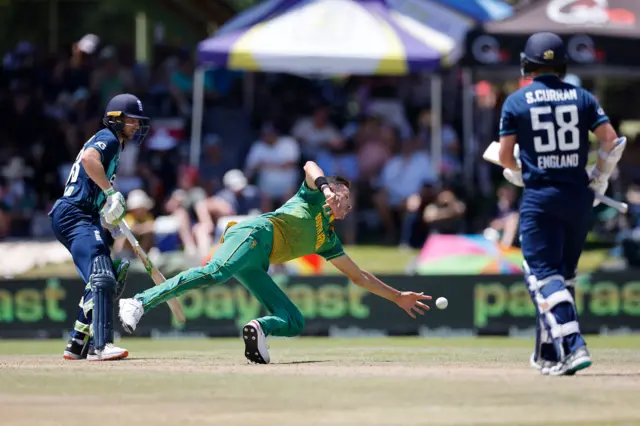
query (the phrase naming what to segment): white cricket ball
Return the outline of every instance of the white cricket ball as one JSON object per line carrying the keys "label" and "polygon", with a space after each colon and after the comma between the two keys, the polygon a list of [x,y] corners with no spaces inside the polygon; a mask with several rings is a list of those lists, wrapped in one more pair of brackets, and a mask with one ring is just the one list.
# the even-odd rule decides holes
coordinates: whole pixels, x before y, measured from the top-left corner
{"label": "white cricket ball", "polygon": [[437,308],[441,309],[445,309],[448,305],[448,301],[447,299],[443,297],[439,297],[436,301],[436,304]]}

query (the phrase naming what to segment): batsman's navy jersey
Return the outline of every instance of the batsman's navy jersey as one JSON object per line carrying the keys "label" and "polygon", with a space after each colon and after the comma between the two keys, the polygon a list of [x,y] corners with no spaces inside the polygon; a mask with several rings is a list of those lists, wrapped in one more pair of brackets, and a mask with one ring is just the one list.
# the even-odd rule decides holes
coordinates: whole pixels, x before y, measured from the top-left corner
{"label": "batsman's navy jersey", "polygon": [[86,142],[82,149],[79,153],[72,167],[61,199],[78,207],[88,214],[95,216],[99,215],[101,209],[106,199],[104,192],[87,174],[81,160],[83,152],[90,148],[94,148],[100,153],[102,162],[107,178],[113,183],[119,163],[119,159],[121,148],[120,140],[108,129],[103,129],[94,135],[90,140]]}
{"label": "batsman's navy jersey", "polygon": [[589,147],[589,132],[594,130],[609,119],[597,101],[588,91],[564,82],[555,75],[542,75],[536,77],[530,85],[520,89],[509,96],[503,106],[500,127],[500,136],[515,134],[519,145],[523,179],[526,188],[560,185],[564,187],[577,186],[584,188],[588,187],[588,177],[585,169],[588,159]]}

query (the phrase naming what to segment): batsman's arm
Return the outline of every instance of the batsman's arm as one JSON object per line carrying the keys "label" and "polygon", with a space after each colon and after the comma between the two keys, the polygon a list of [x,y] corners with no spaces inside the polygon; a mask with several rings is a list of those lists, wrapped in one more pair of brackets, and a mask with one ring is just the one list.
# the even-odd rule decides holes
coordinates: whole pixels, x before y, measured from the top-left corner
{"label": "batsman's arm", "polygon": [[518,170],[520,169],[514,155],[515,147],[517,143],[518,120],[516,111],[518,110],[517,105],[514,100],[514,94],[507,97],[502,107],[500,121],[499,138],[499,160],[501,165],[507,169]]}
{"label": "batsman's arm", "polygon": [[100,152],[94,148],[87,148],[82,155],[82,163],[88,176],[104,191],[106,191],[112,188],[111,184],[108,179],[102,163],[102,158]]}
{"label": "batsman's arm", "polygon": [[615,164],[608,164],[606,160],[606,156],[611,153],[618,143],[619,138],[613,126],[608,121],[598,126],[593,132],[599,142],[599,151],[606,155],[598,155],[596,163],[596,168],[601,171],[611,173],[615,167]]}
{"label": "batsman's arm", "polygon": [[517,142],[517,136],[514,134],[508,134],[500,137],[499,160],[503,167],[510,169],[518,170],[520,169],[514,155],[515,146]]}
{"label": "batsman's arm", "polygon": [[618,136],[615,130],[611,124],[607,122],[602,124],[596,128],[593,132],[599,142],[601,149],[606,152],[610,152],[614,147],[617,141]]}

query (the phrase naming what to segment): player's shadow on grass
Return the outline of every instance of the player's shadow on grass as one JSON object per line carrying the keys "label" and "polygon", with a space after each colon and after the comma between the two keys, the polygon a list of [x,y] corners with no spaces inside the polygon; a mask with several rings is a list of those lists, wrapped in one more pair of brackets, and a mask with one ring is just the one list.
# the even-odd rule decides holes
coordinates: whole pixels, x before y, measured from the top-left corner
{"label": "player's shadow on grass", "polygon": [[324,363],[331,362],[328,360],[309,360],[307,361],[297,361],[283,362],[279,362],[276,364],[283,365],[288,365],[305,364]]}

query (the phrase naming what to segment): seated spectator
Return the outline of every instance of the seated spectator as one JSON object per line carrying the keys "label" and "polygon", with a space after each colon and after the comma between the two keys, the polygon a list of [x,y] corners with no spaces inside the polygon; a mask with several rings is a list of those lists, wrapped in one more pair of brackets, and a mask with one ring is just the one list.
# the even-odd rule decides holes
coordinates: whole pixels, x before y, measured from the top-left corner
{"label": "seated spectator", "polygon": [[400,240],[400,249],[407,249],[411,247],[416,248],[422,247],[429,233],[429,226],[422,219],[422,215],[426,207],[434,202],[437,194],[437,189],[432,183],[425,183],[418,193],[411,195],[406,202],[406,213],[402,222],[402,226]]}
{"label": "seated spectator", "polygon": [[370,181],[378,177],[383,167],[391,158],[394,151],[398,145],[400,140],[399,133],[392,125],[386,124],[382,124],[376,117],[371,117],[366,119],[360,131],[356,134],[358,163],[360,178],[364,181]]}
{"label": "seated spectator", "polygon": [[213,243],[212,239],[218,220],[223,217],[234,215],[253,215],[261,213],[261,200],[258,188],[252,185],[248,185],[247,179],[242,171],[237,169],[233,169],[224,174],[223,180],[224,188],[213,196],[199,202],[196,207],[199,214],[200,222],[194,228],[201,254],[205,253],[204,248],[209,251]]}
{"label": "seated spectator", "polygon": [[[196,207],[198,203],[206,198],[206,192],[200,187],[196,185],[198,180],[198,172],[193,166],[182,166],[179,172],[178,187],[171,195],[165,205],[165,210],[173,217],[177,224],[178,231],[182,242],[188,255],[192,256],[197,254],[198,249],[192,228],[192,223],[202,222],[201,218],[202,214],[198,214]],[[205,253],[208,248],[200,247]]]}
{"label": "seated spectator", "polygon": [[8,211],[8,221],[11,225],[9,232],[9,236],[14,237],[26,237],[30,235],[31,223],[36,206],[37,196],[28,180],[35,173],[32,169],[28,167],[22,157],[15,157],[10,160],[9,165],[2,169],[2,174],[5,180],[4,190],[0,191],[2,195],[0,202]]}
{"label": "seated spectator", "polygon": [[[186,170],[181,164],[179,141],[171,135],[168,129],[161,127],[155,130],[152,128],[151,136],[145,139],[144,143],[146,149],[137,147],[135,156],[127,153],[132,147],[128,147],[123,152],[121,158],[121,167],[132,160],[135,159],[134,168],[126,171],[135,171],[135,175],[128,175],[127,179],[138,177],[145,181],[150,196],[156,200],[163,200],[169,197],[171,192],[178,184],[178,175],[184,172],[188,174],[194,172]],[[119,169],[117,178],[120,183],[122,174]]]}
{"label": "seated spectator", "polygon": [[[177,68],[172,73],[170,77],[170,93],[175,103],[177,104],[180,115],[187,116],[191,115],[193,88],[194,63],[190,53],[185,50],[180,52],[179,57],[179,63]],[[217,99],[220,95],[216,92],[214,82],[210,74],[206,74],[204,81],[204,99],[206,106]]]}
{"label": "seated spectator", "polygon": [[249,185],[246,177],[242,171],[237,169],[233,169],[225,173],[223,180],[224,185],[224,189],[217,193],[215,197],[222,199],[231,207],[229,215],[254,215],[261,214],[261,200],[258,188],[253,185]]}
{"label": "seated spectator", "polygon": [[231,163],[223,153],[221,149],[221,141],[220,137],[214,134],[210,134],[203,138],[203,157],[199,167],[201,184],[206,191],[208,195],[213,195],[223,189],[223,177],[229,170],[233,168]]}
{"label": "seated spectator", "polygon": [[295,139],[289,136],[281,135],[273,124],[266,124],[262,129],[262,138],[252,145],[247,156],[245,171],[246,176],[250,179],[257,177],[257,185],[260,191],[263,202],[262,211],[272,211],[294,195],[301,183],[299,174],[300,170],[298,163],[300,158],[300,149]]}
{"label": "seated spectator", "polygon": [[71,97],[70,108],[67,114],[65,130],[67,141],[73,146],[81,146],[99,130],[98,126],[99,118],[104,112],[98,111],[97,106],[92,100],[88,89],[84,88],[80,88],[75,91]]}
{"label": "seated spectator", "polygon": [[319,106],[313,112],[312,117],[305,117],[298,120],[293,127],[292,134],[299,142],[302,154],[305,159],[316,161],[318,154],[336,144],[340,143],[340,135],[338,131],[329,119],[330,109],[326,106]]}
{"label": "seated spectator", "polygon": [[434,201],[426,206],[423,212],[423,220],[430,228],[430,234],[458,234],[463,232],[464,218],[466,207],[465,203],[458,199],[453,190],[444,187],[437,195]]}
{"label": "seated spectator", "polygon": [[106,46],[100,51],[98,66],[93,73],[91,83],[91,91],[98,96],[99,101],[100,111],[104,108],[112,97],[121,93],[128,93],[133,91],[133,77],[131,71],[120,64],[117,51],[114,46]]}
{"label": "seated spectator", "polygon": [[[134,189],[128,195],[126,203],[127,212],[125,219],[139,243],[142,249],[147,253],[154,247],[154,218],[151,212],[155,204],[151,198],[141,189]],[[126,237],[122,236],[117,238],[114,244],[114,252],[118,253],[126,251],[134,252]]]}
{"label": "seated spectator", "polygon": [[394,218],[399,217],[401,222],[407,211],[407,200],[413,195],[419,193],[424,183],[436,181],[436,176],[431,167],[431,162],[429,157],[425,152],[420,150],[416,140],[408,140],[396,147],[396,155],[386,163],[381,172],[378,184],[379,190],[374,196],[374,202],[385,227],[387,242],[396,242],[398,237],[397,226],[399,221]]}
{"label": "seated spectator", "polygon": [[517,203],[517,190],[512,184],[505,184],[498,188],[497,194],[498,200],[496,206],[495,218],[490,223],[489,227],[485,232],[485,236],[489,236],[492,239],[499,240],[501,245],[508,247],[514,245],[518,231],[519,217],[519,213]]}
{"label": "seated spectator", "polygon": [[0,144],[0,149],[5,148],[9,148],[24,155],[28,154],[33,145],[34,145],[43,139],[44,133],[43,123],[45,122],[44,107],[35,94],[35,89],[31,88],[24,82],[16,82],[11,91],[12,99],[8,106],[3,112],[0,122],[4,128],[3,136],[4,138]]}
{"label": "seated spectator", "polygon": [[[452,126],[448,123],[444,122],[441,129],[442,149],[441,169],[437,173],[444,177],[450,177],[458,175],[462,172],[462,166],[460,158],[461,147],[458,138],[457,134]],[[432,144],[431,118],[432,114],[430,109],[425,109],[421,111],[418,120],[418,137],[421,142],[423,147],[430,151]]]}

